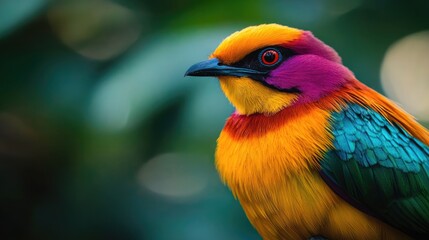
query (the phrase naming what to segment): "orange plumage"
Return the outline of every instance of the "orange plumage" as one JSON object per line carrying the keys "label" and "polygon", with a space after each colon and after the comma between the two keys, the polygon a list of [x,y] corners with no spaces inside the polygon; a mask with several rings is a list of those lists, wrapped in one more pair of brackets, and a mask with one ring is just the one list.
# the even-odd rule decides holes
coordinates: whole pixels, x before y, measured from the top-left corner
{"label": "orange plumage", "polygon": [[[216,166],[222,179],[240,202],[248,218],[264,239],[304,239],[321,236],[331,239],[407,239],[412,236],[426,236],[425,230],[414,224],[411,230],[396,221],[373,215],[357,207],[356,202],[362,202],[365,208],[377,212],[372,205],[365,202],[366,197],[353,193],[364,186],[362,192],[368,192],[364,185],[360,185],[368,170],[379,169],[389,174],[400,169],[407,174],[415,170],[408,166],[400,166],[403,156],[417,156],[409,161],[421,164],[429,163],[429,132],[415,121],[411,116],[386,98],[359,82],[349,70],[342,65],[341,60],[335,51],[307,32],[274,24],[251,27],[235,33],[224,40],[211,56],[211,60],[195,65],[188,70],[188,75],[201,76],[218,76],[222,90],[236,108],[236,112],[228,119],[220,135],[216,152]],[[338,179],[327,179],[337,165],[353,173],[344,187]],[[399,142],[404,145],[411,137],[414,142],[406,151],[414,147],[408,155],[400,148],[402,156],[390,148]],[[359,126],[342,126],[341,118],[359,117]],[[393,143],[386,146],[376,138],[373,129]],[[352,192],[347,187],[348,181],[357,183]],[[345,130],[352,137],[350,141],[342,135]],[[350,169],[348,164],[357,162],[356,169]],[[368,157],[363,152],[362,147],[368,147]],[[266,65],[273,59],[281,59],[271,65]],[[334,158],[326,157],[330,154],[339,154]],[[425,204],[411,206],[421,207],[424,212]],[[405,220],[414,215],[406,213]],[[267,51],[278,56],[267,56]],[[392,213],[396,214],[397,210],[388,208]],[[390,158],[383,160],[384,154]],[[350,159],[356,153],[358,157]]]}
{"label": "orange plumage", "polygon": [[274,115],[257,114],[248,116],[235,114],[228,119],[218,141],[216,156],[216,165],[222,179],[226,182],[242,205],[249,219],[264,239],[305,239],[313,235],[322,235],[334,239],[408,239],[403,234],[380,221],[352,207],[332,191],[319,176],[319,161],[324,153],[331,148],[332,136],[329,130],[329,112],[339,110],[346,101],[364,104],[369,104],[391,120],[404,119],[409,123],[403,126],[418,135],[429,144],[428,134],[424,135],[421,127],[408,114],[391,104],[385,105],[385,98],[357,81],[353,81],[342,89],[316,103],[285,109]]}

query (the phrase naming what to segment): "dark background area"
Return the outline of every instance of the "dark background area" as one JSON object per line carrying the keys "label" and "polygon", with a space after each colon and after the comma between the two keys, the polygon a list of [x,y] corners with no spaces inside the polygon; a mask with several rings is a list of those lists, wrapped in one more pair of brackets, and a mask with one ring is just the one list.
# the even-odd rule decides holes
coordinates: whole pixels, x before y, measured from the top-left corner
{"label": "dark background area", "polygon": [[204,0],[160,0],[154,1],[120,0],[0,0],[0,239],[148,239],[161,240],[260,239],[229,191],[219,180],[213,164],[216,139],[226,119],[233,109],[223,95],[215,79],[184,78],[183,74],[191,64],[206,59],[224,37],[237,30],[250,25],[273,22],[309,30],[340,53],[344,62],[362,82],[395,99],[428,127],[429,119],[429,1],[423,0],[262,0],[250,1]]}

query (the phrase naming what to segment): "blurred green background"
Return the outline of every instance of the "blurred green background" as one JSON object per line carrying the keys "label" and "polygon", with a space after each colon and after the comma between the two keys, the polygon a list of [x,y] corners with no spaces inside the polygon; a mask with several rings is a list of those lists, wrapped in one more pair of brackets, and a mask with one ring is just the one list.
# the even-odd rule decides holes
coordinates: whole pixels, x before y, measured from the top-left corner
{"label": "blurred green background", "polygon": [[206,59],[224,37],[248,25],[273,22],[309,30],[338,51],[344,62],[362,82],[392,97],[414,114],[427,126],[429,119],[429,1],[425,0],[264,0],[203,0],[0,0],[0,239],[146,239],[163,240],[260,239],[227,188],[219,180],[213,164],[216,139],[226,119],[233,109],[224,97],[215,79],[184,78],[183,74],[191,64]]}

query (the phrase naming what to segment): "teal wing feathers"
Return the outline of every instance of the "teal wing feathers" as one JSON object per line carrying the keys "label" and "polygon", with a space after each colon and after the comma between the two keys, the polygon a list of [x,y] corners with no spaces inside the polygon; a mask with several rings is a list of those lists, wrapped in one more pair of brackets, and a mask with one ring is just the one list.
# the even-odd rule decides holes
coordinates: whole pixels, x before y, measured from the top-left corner
{"label": "teal wing feathers", "polygon": [[356,104],[352,104],[340,112],[332,113],[332,127],[334,150],[327,152],[321,163],[321,174],[329,186],[354,206],[417,238],[429,238],[429,147],[414,137],[397,125],[388,121],[380,114],[372,110]]}

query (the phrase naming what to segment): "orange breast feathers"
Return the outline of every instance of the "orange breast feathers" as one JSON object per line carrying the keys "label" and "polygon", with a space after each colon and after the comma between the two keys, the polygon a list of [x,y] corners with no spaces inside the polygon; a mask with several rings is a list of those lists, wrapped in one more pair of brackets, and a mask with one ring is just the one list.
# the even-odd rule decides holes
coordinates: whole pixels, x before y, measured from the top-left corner
{"label": "orange breast feathers", "polygon": [[335,194],[320,177],[318,173],[320,160],[325,152],[332,148],[332,136],[330,132],[330,112],[339,110],[341,104],[329,97],[318,104],[303,105],[287,108],[273,115],[254,114],[249,116],[234,114],[230,117],[220,135],[216,152],[216,165],[222,180],[228,184],[234,195],[239,200],[249,219],[264,239],[304,239],[316,234],[342,239],[400,239],[404,236],[383,223],[354,208]]}
{"label": "orange breast feathers", "polygon": [[[302,224],[300,217],[316,221],[310,224],[317,230],[322,220],[309,215],[319,214],[320,218],[324,216],[328,206],[333,203],[333,196],[321,179],[314,179],[310,174],[302,174],[301,177],[308,178],[307,185],[302,188],[288,185],[285,181],[289,175],[291,180],[298,172],[307,173],[318,168],[317,160],[321,158],[325,150],[331,147],[331,136],[327,130],[329,113],[319,109],[302,108],[295,111],[286,113],[280,112],[272,116],[258,115],[243,116],[239,115],[232,115],[227,122],[218,140],[218,145],[216,153],[216,165],[221,177],[228,185],[234,194],[240,201],[249,219],[262,236],[266,239],[275,239],[281,236],[285,239],[292,239],[309,232],[302,232],[298,235],[294,235],[295,231],[278,232],[279,227],[268,223],[267,221],[275,221],[282,225],[281,229],[298,224]],[[315,210],[305,202],[311,199],[321,204],[314,204]],[[314,195],[310,196],[305,193],[304,188],[309,188]],[[286,199],[291,196],[295,196],[293,201]],[[295,181],[295,186],[299,185],[299,181]],[[310,216],[301,216],[306,213]]]}
{"label": "orange breast feathers", "polygon": [[228,183],[240,183],[265,180],[282,176],[292,171],[298,171],[307,170],[311,168],[318,168],[318,161],[326,150],[332,146],[331,141],[332,137],[328,130],[330,114],[326,111],[316,108],[303,106],[285,110],[274,115],[267,116],[262,114],[257,114],[246,116],[235,114],[229,118],[218,140],[218,145],[216,153],[216,164],[223,180]]}

